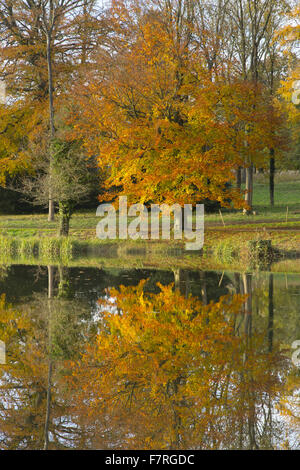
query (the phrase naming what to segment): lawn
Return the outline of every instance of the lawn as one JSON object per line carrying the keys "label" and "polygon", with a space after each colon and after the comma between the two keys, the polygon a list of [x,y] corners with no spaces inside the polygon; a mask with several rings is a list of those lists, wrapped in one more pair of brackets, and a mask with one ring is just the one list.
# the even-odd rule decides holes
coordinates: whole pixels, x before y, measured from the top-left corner
{"label": "lawn", "polygon": [[[289,176],[288,174],[278,175],[275,180],[275,203],[274,208],[270,206],[269,186],[267,177],[260,175],[255,175],[254,191],[253,198],[253,205],[256,215],[243,215],[242,211],[229,211],[226,209],[222,209],[222,213],[226,226],[232,223],[246,224],[261,223],[265,221],[279,223],[283,223],[300,220],[300,174],[293,173]],[[216,223],[222,224],[220,213],[206,215],[206,222],[208,225]]]}
{"label": "lawn", "polygon": [[[222,218],[219,212],[205,216],[205,239],[202,258],[198,252],[186,252],[181,263],[195,263],[199,268],[207,264],[222,269],[226,266],[231,268],[248,269],[248,242],[255,240],[271,240],[273,248],[282,254],[280,259],[285,259],[287,263],[296,263],[300,252],[300,181],[294,177],[290,179],[283,178],[276,181],[276,192],[275,207],[271,208],[268,204],[268,183],[260,177],[255,179],[254,196],[254,208],[256,215],[246,216],[240,211],[229,211],[222,208]],[[11,255],[21,257],[24,262],[36,262],[37,246],[40,259],[56,260],[72,263],[74,248],[76,257],[80,256],[84,259],[95,258],[95,263],[103,263],[99,257],[106,256],[119,262],[120,258],[130,261],[136,249],[145,253],[137,263],[155,261],[158,265],[177,262],[178,253],[184,253],[184,242],[171,240],[154,241],[110,240],[104,242],[96,239],[96,227],[99,220],[95,211],[82,211],[75,214],[71,219],[69,239],[57,239],[58,225],[58,215],[53,223],[47,222],[47,214],[37,215],[0,215],[0,232],[1,260],[7,261]],[[299,271],[299,261],[297,265],[283,265],[278,269]],[[171,254],[176,251],[175,259]]]}
{"label": "lawn", "polygon": [[[300,175],[293,173],[290,177],[288,174],[276,176],[275,193],[275,205],[272,209],[269,204],[269,194],[268,181],[263,175],[255,175],[254,194],[254,209],[257,215],[243,215],[242,211],[230,211],[227,209],[222,209],[222,218],[219,212],[205,215],[205,225],[207,230],[211,230],[214,228],[223,227],[223,220],[226,228],[243,229],[256,231],[261,228],[296,229],[300,229]],[[49,223],[47,220],[47,214],[41,215],[0,215],[0,235],[6,235],[15,237],[50,236],[56,235],[58,227],[58,216],[54,222]],[[70,235],[80,238],[95,238],[96,232],[96,226],[99,220],[96,216],[96,206],[94,211],[82,211],[75,214],[71,219],[70,230]]]}

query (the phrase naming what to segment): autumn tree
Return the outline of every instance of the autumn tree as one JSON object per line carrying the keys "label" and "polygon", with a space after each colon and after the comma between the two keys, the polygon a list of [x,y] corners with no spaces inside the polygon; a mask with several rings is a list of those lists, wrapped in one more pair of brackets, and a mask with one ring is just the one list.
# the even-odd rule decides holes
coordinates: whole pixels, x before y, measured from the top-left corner
{"label": "autumn tree", "polygon": [[[233,186],[234,172],[246,163],[252,181],[253,160],[257,165],[266,160],[266,149],[280,147],[282,141],[272,129],[282,124],[278,106],[272,107],[264,85],[257,80],[257,72],[240,74],[237,63],[249,62],[248,48],[245,59],[236,42],[230,43],[226,38],[234,27],[228,15],[230,2],[222,1],[209,3],[182,1],[137,3],[114,2],[109,20],[113,30],[104,47],[99,49],[95,68],[74,91],[79,100],[74,110],[75,133],[80,135],[88,152],[97,156],[100,168],[110,168],[111,174],[107,181],[108,198],[112,199],[111,187],[120,189],[133,201],[177,202],[182,203],[215,200],[226,206],[230,201],[237,207],[247,207],[251,211],[253,190],[246,192],[246,204],[241,201],[241,190]],[[266,25],[258,23],[256,34],[264,44]],[[258,51],[252,51],[252,63],[258,68]],[[268,15],[264,13],[264,21],[269,24]],[[210,19],[212,10],[215,15]]]}
{"label": "autumn tree", "polygon": [[0,105],[0,185],[4,186],[9,178],[13,178],[16,174],[28,171],[30,167],[30,160],[26,151],[28,144],[28,136],[38,124],[41,118],[39,111],[35,110],[30,106],[24,106],[14,102],[12,106]]}
{"label": "autumn tree", "polygon": [[[240,144],[244,137],[231,124],[238,116],[238,108],[234,108],[234,95],[247,94],[247,90],[236,83],[230,92],[223,81],[212,81],[210,73],[203,64],[201,51],[190,52],[190,33],[176,23],[169,11],[160,12],[153,10],[131,14],[129,10],[122,10],[122,21],[127,22],[124,34],[119,23],[121,13],[116,9],[113,18],[116,23],[111,48],[106,47],[98,54],[97,73],[92,73],[76,91],[79,106],[75,110],[75,132],[81,136],[89,153],[97,155],[100,167],[112,169],[106,187],[120,187],[131,200],[140,201],[194,202],[206,199],[219,201],[226,206],[231,199],[237,206],[242,204],[239,192],[227,185],[233,178],[233,170],[241,164]],[[191,27],[187,17],[180,21]]]}
{"label": "autumn tree", "polygon": [[[37,1],[19,1],[3,0],[0,4],[0,33],[2,40],[0,55],[2,60],[0,78],[6,82],[8,96],[19,102],[19,107],[35,110],[39,108],[39,123],[42,132],[47,126],[48,138],[48,158],[50,173],[53,166],[53,152],[52,145],[55,138],[56,129],[55,116],[55,100],[65,92],[71,78],[82,61],[82,55],[90,52],[95,36],[91,33],[97,25],[93,17],[95,0],[49,0],[45,2]],[[51,185],[49,185],[49,221],[54,218],[54,209]],[[21,127],[21,122],[15,118],[15,128]],[[15,160],[14,154],[10,153],[10,159]],[[48,102],[48,115],[44,114]],[[18,153],[24,151],[23,144]],[[81,31],[80,24],[85,25]]]}
{"label": "autumn tree", "polygon": [[59,208],[59,225],[58,236],[69,236],[70,220],[77,206],[85,202],[92,193],[99,190],[101,179],[93,158],[87,158],[81,146],[80,142],[66,139],[62,130],[59,134],[57,130],[56,137],[52,142],[53,158],[53,164],[51,170],[48,164],[38,158],[35,162],[35,172],[34,177],[31,176],[22,178],[19,188],[20,192],[29,197],[33,204],[48,207],[49,191],[51,187],[52,200]]}
{"label": "autumn tree", "polygon": [[[160,292],[153,294],[145,293],[145,280],[136,287],[122,287],[108,290],[105,298],[100,301],[101,311],[98,333],[89,343],[79,362],[74,362],[69,380],[70,384],[76,391],[73,396],[78,416],[86,417],[86,422],[94,429],[93,448],[104,448],[115,443],[122,449],[198,449],[251,448],[267,446],[265,439],[265,430],[260,434],[257,429],[262,414],[259,410],[267,408],[266,398],[275,399],[282,388],[281,373],[286,365],[275,341],[271,353],[265,351],[265,332],[260,333],[248,325],[251,320],[251,311],[243,311],[243,303],[246,298],[238,295],[222,297],[217,301],[205,305],[196,298],[183,295],[172,287],[159,285]],[[240,327],[244,319],[245,326]]]}
{"label": "autumn tree", "polygon": [[6,364],[0,366],[0,395],[1,399],[0,414],[1,431],[0,448],[10,450],[64,449],[73,448],[85,441],[85,431],[81,425],[73,425],[70,391],[64,379],[66,362],[77,357],[84,344],[86,336],[85,325],[89,325],[89,311],[83,303],[64,294],[61,286],[66,284],[65,274],[59,273],[59,290],[56,283],[56,269],[52,266],[48,266],[48,292],[35,295],[28,304],[13,308],[7,301],[4,294],[0,299],[0,336],[6,345]]}
{"label": "autumn tree", "polygon": [[[279,2],[275,0],[239,0],[228,2],[227,6],[231,21],[231,37],[232,39],[236,70],[243,80],[250,81],[256,86],[260,83],[266,85],[266,72],[265,68],[268,64],[269,82],[269,88],[266,92],[264,98],[267,102],[270,112],[266,122],[272,127],[271,121],[278,110],[274,109],[273,104],[274,96],[278,82],[275,78],[275,59],[280,66],[276,73],[281,75],[284,70],[284,65],[279,61],[280,53],[278,44],[274,44],[273,40],[276,29],[282,18],[283,13],[287,10],[288,2]],[[252,212],[253,184],[253,170],[255,165],[258,167],[260,162],[252,158],[250,153],[245,159],[246,173],[246,190],[245,199],[250,209],[248,213]],[[274,171],[274,153],[276,148],[280,149],[277,132],[274,128],[273,122],[273,129],[274,143],[269,146],[269,156],[267,161],[270,162],[270,195],[272,204],[274,197],[273,193]],[[252,132],[251,125],[247,132]]]}
{"label": "autumn tree", "polygon": [[295,144],[296,153],[298,148],[299,134],[299,124],[300,120],[299,107],[299,82],[300,78],[299,59],[297,52],[298,44],[299,46],[300,24],[300,7],[298,3],[292,8],[290,8],[285,17],[285,24],[276,31],[276,39],[279,40],[289,60],[289,66],[288,73],[281,85],[280,91],[287,104],[288,110],[289,121],[291,128],[292,137]]}

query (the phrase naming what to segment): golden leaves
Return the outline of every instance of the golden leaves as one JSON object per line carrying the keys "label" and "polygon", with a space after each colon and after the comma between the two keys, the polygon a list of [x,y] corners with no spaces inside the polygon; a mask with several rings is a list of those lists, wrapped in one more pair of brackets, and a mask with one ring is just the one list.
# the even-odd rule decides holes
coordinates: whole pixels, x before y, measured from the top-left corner
{"label": "golden leaves", "polygon": [[[154,294],[145,293],[146,281],[142,281],[137,287],[122,287],[107,291],[107,299],[100,302],[102,315],[96,340],[87,349],[81,360],[73,365],[73,387],[78,389],[73,399],[78,413],[89,415],[90,419],[100,421],[109,415],[111,430],[110,438],[115,435],[120,448],[182,448],[202,445],[207,448],[232,438],[234,432],[234,422],[243,418],[251,408],[253,400],[259,400],[266,393],[275,394],[278,388],[278,378],[275,371],[281,366],[277,351],[268,354],[264,352],[264,336],[254,335],[250,343],[244,335],[236,336],[234,328],[235,318],[239,313],[245,299],[240,296],[226,296],[205,306],[196,298],[191,297],[186,298],[173,289],[173,285],[165,286],[158,284],[159,292]],[[121,426],[122,437],[118,434]]]}
{"label": "golden leaves", "polygon": [[110,175],[106,183],[108,191],[102,198],[111,198],[110,187],[117,187],[132,201],[148,201],[172,203],[194,203],[207,198],[220,201],[224,206],[232,204],[236,207],[243,207],[242,194],[230,185],[234,178],[234,170],[249,160],[260,166],[269,160],[264,149],[274,146],[279,150],[280,142],[273,130],[280,122],[279,114],[272,110],[263,88],[246,82],[233,81],[229,84],[217,76],[212,80],[211,71],[204,68],[200,52],[179,52],[173,29],[167,29],[165,24],[158,16],[135,19],[131,25],[128,11],[127,26],[134,29],[129,43],[124,40],[111,55],[100,55],[96,68],[103,79],[99,80],[96,75],[91,76],[88,82],[78,87],[78,112],[75,119],[77,133],[82,138],[89,153],[98,156],[99,166],[109,168]]}

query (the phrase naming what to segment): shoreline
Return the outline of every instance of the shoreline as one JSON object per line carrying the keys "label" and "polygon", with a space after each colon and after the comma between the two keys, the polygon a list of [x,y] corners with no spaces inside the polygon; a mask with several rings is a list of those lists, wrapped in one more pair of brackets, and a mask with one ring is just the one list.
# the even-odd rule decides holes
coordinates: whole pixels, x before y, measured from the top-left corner
{"label": "shoreline", "polygon": [[156,269],[173,268],[211,270],[248,271],[292,272],[300,274],[300,233],[289,231],[282,236],[282,232],[275,237],[268,231],[246,232],[241,239],[239,231],[217,230],[208,229],[205,234],[205,241],[203,249],[199,251],[185,251],[184,246],[184,241],[114,240],[100,240],[96,238],[58,237],[53,236],[27,237],[0,235],[0,264],[62,264],[68,266],[102,266],[147,267]]}

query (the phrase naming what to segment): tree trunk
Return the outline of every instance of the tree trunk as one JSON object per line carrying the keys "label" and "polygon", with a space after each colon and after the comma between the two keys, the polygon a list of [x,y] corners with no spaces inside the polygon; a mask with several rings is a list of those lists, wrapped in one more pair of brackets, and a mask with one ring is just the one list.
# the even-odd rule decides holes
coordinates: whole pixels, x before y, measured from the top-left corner
{"label": "tree trunk", "polygon": [[243,290],[245,295],[247,295],[247,298],[245,302],[245,320],[244,329],[247,340],[249,339],[251,335],[252,323],[252,275],[249,273],[243,273],[242,277],[243,281]]}
{"label": "tree trunk", "polygon": [[50,191],[49,192],[49,206],[48,217],[48,221],[50,222],[55,220],[55,216],[54,203],[52,199],[52,195]]}
{"label": "tree trunk", "polygon": [[244,184],[246,183],[246,170],[245,168],[241,168],[241,183]]}
{"label": "tree trunk", "polygon": [[175,290],[180,292],[181,294],[182,288],[182,280],[183,270],[179,268],[180,269],[175,269],[173,270],[174,278],[174,286]]}
{"label": "tree trunk", "polygon": [[52,376],[52,371],[53,365],[51,357],[49,360],[48,369],[48,375],[47,394],[46,415],[45,421],[44,436],[45,434],[44,446],[44,450],[48,450],[49,444],[49,426],[50,422],[51,402],[51,396]]}
{"label": "tree trunk", "polygon": [[234,273],[234,285],[236,294],[240,294],[241,292],[241,288],[240,283],[241,285],[240,273]]}
{"label": "tree trunk", "polygon": [[253,191],[253,164],[250,164],[250,166],[246,168],[246,187],[245,202],[247,203],[248,207],[248,209],[244,211],[247,214],[251,214],[252,212]]}
{"label": "tree trunk", "polygon": [[275,152],[273,148],[271,149],[270,150],[270,203],[272,208],[274,205],[274,186],[275,168],[275,157],[274,159]]}
{"label": "tree trunk", "polygon": [[269,304],[268,308],[269,312],[268,319],[268,338],[269,352],[272,352],[273,346],[273,337],[274,331],[273,333],[274,323],[274,298],[273,300],[274,294],[274,281],[273,274],[269,274]]}
{"label": "tree trunk", "polygon": [[49,299],[53,298],[54,280],[54,266],[48,266],[48,297]]}
{"label": "tree trunk", "polygon": [[57,298],[72,299],[73,297],[73,293],[71,287],[70,289],[70,285],[68,277],[68,271],[65,267],[61,266],[60,265],[58,269],[59,273],[59,278],[58,293]]}
{"label": "tree trunk", "polygon": [[68,237],[70,228],[70,217],[66,216],[67,215],[62,215],[60,218],[59,236],[62,237]]}
{"label": "tree trunk", "polygon": [[69,223],[70,219],[68,216],[64,215],[62,215],[60,219],[60,225],[59,236],[68,236],[69,234]]}
{"label": "tree trunk", "polygon": [[49,429],[51,409],[51,394],[52,380],[53,364],[51,354],[51,327],[52,307],[51,300],[52,302],[54,287],[54,266],[48,266],[48,353],[49,357],[48,368],[47,391],[47,396],[46,409],[44,431],[44,450],[48,450],[49,444]]}
{"label": "tree trunk", "polygon": [[240,191],[241,188],[242,182],[242,169],[243,168],[239,167],[236,172],[236,183],[237,187]]}
{"label": "tree trunk", "polygon": [[51,35],[49,32],[47,35],[47,57],[48,71],[49,93],[49,110],[50,132],[49,159],[49,170],[50,176],[49,181],[50,179],[49,186],[49,206],[48,221],[54,221],[54,204],[52,191],[51,182],[53,163],[53,158],[54,160],[52,145],[55,134],[54,113],[53,88],[53,73],[52,68],[51,45]]}
{"label": "tree trunk", "polygon": [[59,236],[66,237],[69,235],[69,228],[70,224],[71,212],[69,205],[67,204],[60,203],[59,206],[60,223],[59,228]]}

